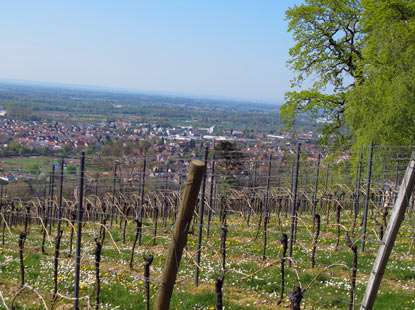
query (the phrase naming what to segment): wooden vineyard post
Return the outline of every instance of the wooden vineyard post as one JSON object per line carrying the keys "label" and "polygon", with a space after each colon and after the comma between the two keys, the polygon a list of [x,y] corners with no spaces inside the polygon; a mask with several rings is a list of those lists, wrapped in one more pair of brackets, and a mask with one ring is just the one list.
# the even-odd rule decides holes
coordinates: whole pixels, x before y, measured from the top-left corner
{"label": "wooden vineyard post", "polygon": [[415,164],[414,153],[413,153],[401,185],[398,194],[393,211],[380,246],[371,272],[361,306],[361,310],[372,310],[374,303],[381,280],[383,275],[399,229],[404,217],[405,212],[409,202],[410,197],[414,189],[415,183]]}
{"label": "wooden vineyard post", "polygon": [[78,201],[76,212],[77,233],[76,250],[75,277],[75,285],[74,291],[75,295],[74,302],[74,310],[79,310],[79,284],[80,280],[81,252],[81,243],[82,227],[83,205],[84,181],[85,157],[85,152],[82,152],[81,155],[80,167],[79,178]]}
{"label": "wooden vineyard post", "polygon": [[179,213],[177,217],[171,242],[168,251],[165,266],[163,271],[154,309],[159,310],[168,310],[175,282],[183,251],[187,241],[187,236],[189,228],[190,227],[202,180],[205,173],[206,166],[203,161],[196,160],[191,162],[185,189],[183,194]]}
{"label": "wooden vineyard post", "polygon": [[154,258],[152,254],[148,255],[150,256],[144,257],[145,264],[144,265],[144,272],[145,288],[146,292],[145,294],[146,310],[150,310],[150,266],[152,263]]}

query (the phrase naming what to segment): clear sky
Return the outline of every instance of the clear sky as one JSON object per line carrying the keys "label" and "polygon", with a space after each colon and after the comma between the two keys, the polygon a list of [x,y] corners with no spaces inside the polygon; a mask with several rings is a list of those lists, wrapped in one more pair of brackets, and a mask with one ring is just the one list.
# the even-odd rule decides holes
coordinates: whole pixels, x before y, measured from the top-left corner
{"label": "clear sky", "polygon": [[177,94],[265,101],[282,102],[292,74],[286,67],[289,48],[293,43],[284,20],[286,8],[302,1],[276,0],[123,0],[44,1],[40,0],[18,1],[5,0],[0,2],[0,78],[100,86]]}

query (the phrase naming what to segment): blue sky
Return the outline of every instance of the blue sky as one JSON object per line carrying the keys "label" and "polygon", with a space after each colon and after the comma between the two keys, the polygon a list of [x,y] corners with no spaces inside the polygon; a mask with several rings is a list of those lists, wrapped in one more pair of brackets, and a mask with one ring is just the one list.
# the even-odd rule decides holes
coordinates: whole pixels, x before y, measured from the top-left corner
{"label": "blue sky", "polygon": [[201,1],[196,0],[112,1],[99,0],[79,1],[20,1],[1,1],[0,6],[0,78],[100,86],[187,95],[278,102],[282,102],[292,74],[285,66],[289,47],[293,45],[284,17],[286,8],[302,1],[274,0],[251,0]]}

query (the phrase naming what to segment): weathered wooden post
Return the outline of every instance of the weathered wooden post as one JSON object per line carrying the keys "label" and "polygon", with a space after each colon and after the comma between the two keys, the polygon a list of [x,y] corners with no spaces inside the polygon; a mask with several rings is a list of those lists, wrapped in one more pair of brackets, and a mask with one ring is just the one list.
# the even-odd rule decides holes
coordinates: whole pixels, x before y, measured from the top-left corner
{"label": "weathered wooden post", "polygon": [[150,267],[152,263],[154,258],[152,254],[148,255],[150,256],[144,257],[145,264],[144,265],[144,277],[146,293],[145,294],[146,310],[150,310]]}
{"label": "weathered wooden post", "polygon": [[283,232],[282,237],[280,240],[283,248],[282,247],[281,262],[280,266],[281,280],[281,286],[280,297],[277,303],[277,305],[280,305],[282,302],[284,294],[285,286],[285,258],[288,246],[288,241],[287,243],[288,238],[286,234],[284,233]]}
{"label": "weathered wooden post", "polygon": [[100,292],[101,288],[100,269],[101,255],[102,245],[99,240],[95,237],[95,245],[96,243],[95,252],[95,264],[96,284],[96,301],[95,310],[99,310],[100,304]]}
{"label": "weathered wooden post", "polygon": [[175,282],[183,251],[184,248],[187,242],[187,235],[192,219],[200,188],[203,176],[204,176],[206,167],[202,161],[196,160],[191,162],[190,168],[187,179],[178,216],[176,221],[172,238],[167,255],[165,266],[162,274],[161,283],[158,292],[154,309],[159,310],[168,310]]}
{"label": "weathered wooden post", "polygon": [[415,186],[415,165],[414,152],[412,158],[407,168],[405,175],[401,184],[396,202],[384,236],[381,243],[371,272],[361,306],[360,310],[372,310],[374,303],[381,280],[383,275],[399,229],[404,217],[406,209],[409,203],[409,200]]}
{"label": "weathered wooden post", "polygon": [[301,308],[301,301],[303,297],[303,293],[301,288],[297,286],[294,286],[292,291],[288,293],[289,301],[290,299],[290,310],[300,310]]}
{"label": "weathered wooden post", "polygon": [[25,284],[25,278],[24,259],[24,244],[26,240],[27,234],[26,232],[21,232],[19,238],[19,251],[20,261],[21,279],[21,286],[22,288]]}
{"label": "weathered wooden post", "polygon": [[223,295],[222,290],[225,274],[224,272],[221,276],[216,279],[215,285],[216,299],[216,310],[222,310],[223,308]]}

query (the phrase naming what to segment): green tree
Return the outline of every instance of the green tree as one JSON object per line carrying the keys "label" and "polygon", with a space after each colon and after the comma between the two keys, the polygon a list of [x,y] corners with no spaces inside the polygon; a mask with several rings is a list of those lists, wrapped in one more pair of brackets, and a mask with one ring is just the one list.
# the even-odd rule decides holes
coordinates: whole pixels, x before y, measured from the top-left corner
{"label": "green tree", "polygon": [[10,182],[6,187],[5,185],[5,189],[10,197],[14,199],[18,199],[27,200],[31,198],[33,193],[31,186],[28,182],[21,180],[17,180]]}
{"label": "green tree", "polygon": [[27,171],[33,174],[39,174],[40,172],[40,167],[39,163],[35,163],[37,162],[33,163],[32,163],[24,165],[23,169],[26,171]]}
{"label": "green tree", "polygon": [[65,143],[62,148],[61,150],[61,154],[64,155],[68,155],[73,153],[73,151],[74,145],[71,143]]}
{"label": "green tree", "polygon": [[44,155],[44,156],[49,154],[50,152],[50,150],[45,146],[43,146],[40,150],[40,155]]}
{"label": "green tree", "polygon": [[[290,50],[289,68],[297,74],[291,83],[294,90],[286,93],[286,101],[281,110],[281,117],[288,127],[293,127],[296,117],[305,112],[312,119],[322,116],[329,118],[332,122],[323,126],[322,131],[326,138],[333,134],[340,138],[344,138],[341,129],[345,122],[345,96],[349,89],[356,83],[361,83],[363,79],[361,64],[363,60],[362,51],[364,40],[360,21],[362,13],[362,9],[360,5],[361,0],[305,0],[304,4],[290,8],[286,13],[286,17],[289,22],[289,31],[292,32],[295,44]],[[312,84],[308,89],[297,90],[304,86]]]}
{"label": "green tree", "polygon": [[242,151],[241,153],[236,144],[229,141],[219,141],[215,147],[214,150],[218,165],[218,169],[222,170],[223,174],[225,177],[225,182],[229,184],[235,184],[233,185],[243,184],[243,178],[241,178],[244,171],[243,160],[244,157]]}
{"label": "green tree", "polygon": [[77,172],[77,167],[75,165],[71,164],[67,166],[66,169],[68,173],[68,174],[75,175]]}
{"label": "green tree", "polygon": [[27,121],[31,120],[32,112],[32,107],[26,104],[24,104],[12,102],[13,103],[8,103],[7,110],[8,115],[6,116],[11,119],[15,119]]}
{"label": "green tree", "polygon": [[149,153],[150,150],[152,146],[152,143],[150,141],[146,140],[141,140],[138,147],[141,153],[145,154]]}
{"label": "green tree", "polygon": [[372,142],[376,144],[393,145],[413,145],[415,141],[415,76],[415,2],[404,0],[363,0],[362,4],[364,11],[362,22],[364,26],[366,45],[363,52],[365,60],[363,69],[364,81],[355,87],[348,93],[346,103],[346,120],[356,138],[358,144],[368,144]]}

